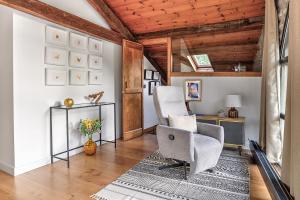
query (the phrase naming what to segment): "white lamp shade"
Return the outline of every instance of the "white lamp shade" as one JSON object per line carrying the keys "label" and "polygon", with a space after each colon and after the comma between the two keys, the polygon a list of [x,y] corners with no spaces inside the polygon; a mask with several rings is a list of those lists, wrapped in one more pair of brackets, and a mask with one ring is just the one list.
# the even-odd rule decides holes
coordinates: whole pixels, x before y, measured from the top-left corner
{"label": "white lamp shade", "polygon": [[226,107],[241,107],[242,105],[242,99],[240,95],[227,95],[226,98]]}

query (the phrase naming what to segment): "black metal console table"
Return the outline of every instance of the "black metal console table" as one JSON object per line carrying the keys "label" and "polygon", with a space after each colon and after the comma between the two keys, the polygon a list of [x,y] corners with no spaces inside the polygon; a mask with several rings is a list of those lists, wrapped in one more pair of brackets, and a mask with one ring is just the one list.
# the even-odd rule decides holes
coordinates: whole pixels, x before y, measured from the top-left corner
{"label": "black metal console table", "polygon": [[[102,103],[95,104],[89,103],[79,104],[75,104],[71,107],[61,106],[56,106],[50,107],[50,146],[51,160],[51,164],[53,164],[53,160],[54,158],[65,161],[67,162],[67,166],[69,169],[70,163],[70,154],[69,156],[70,151],[83,147],[83,145],[78,146],[70,149],[69,142],[69,112],[70,110],[81,109],[85,108],[98,107],[99,109],[99,120],[101,120],[101,108],[102,106],[113,105],[114,111],[114,140],[112,141],[103,140],[102,138],[101,131],[99,134],[99,139],[94,142],[99,142],[101,147],[102,142],[105,142],[114,143],[116,149],[116,143],[117,145],[116,138],[116,112],[115,103],[111,102],[100,102]],[[52,118],[53,114],[53,110],[65,110],[66,116],[66,129],[67,149],[68,150],[53,154],[53,122]],[[62,158],[58,156],[65,153],[67,153],[67,158]]]}

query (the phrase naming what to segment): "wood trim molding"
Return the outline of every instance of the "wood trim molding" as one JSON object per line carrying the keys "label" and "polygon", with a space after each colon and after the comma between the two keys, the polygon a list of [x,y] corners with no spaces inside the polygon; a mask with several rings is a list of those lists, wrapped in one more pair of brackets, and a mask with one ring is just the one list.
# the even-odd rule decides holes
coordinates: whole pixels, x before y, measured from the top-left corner
{"label": "wood trim molding", "polygon": [[173,69],[172,70],[173,62],[172,47],[172,42],[171,38],[168,38],[167,41],[167,85],[171,85],[171,73]]}
{"label": "wood trim molding", "polygon": [[170,73],[169,68],[169,64],[172,65],[172,59],[170,59],[172,56],[171,39],[172,38],[158,38],[154,39],[151,39],[139,40],[139,44],[140,43],[145,46],[150,46],[155,45],[166,44],[168,49],[168,69],[166,74],[155,61],[149,53],[145,50],[145,56],[149,61],[161,74],[163,83],[168,86],[169,82]]}
{"label": "wood trim molding", "polygon": [[143,130],[143,133],[146,134],[156,134],[156,129],[157,125],[150,127]]}
{"label": "wood trim molding", "polygon": [[141,129],[138,129],[126,132],[126,135],[123,131],[123,134],[122,139],[125,141],[129,140],[133,138],[138,137],[142,135],[143,135],[143,128],[139,128]]}
{"label": "wood trim molding", "polygon": [[29,14],[68,28],[70,28],[80,32],[85,33],[98,38],[104,39],[117,44],[122,45],[122,36],[117,32],[110,30],[95,24],[89,21],[69,13],[47,4],[36,0],[0,0],[0,4],[7,6],[12,8]]}
{"label": "wood trim molding", "polygon": [[262,75],[262,73],[260,72],[252,72],[248,71],[250,72],[171,72],[171,77],[186,77],[203,76],[213,76],[234,77],[261,77]]}
{"label": "wood trim molding", "polygon": [[163,44],[167,44],[168,43],[168,39],[170,38],[156,38],[152,39],[145,39],[139,40],[139,44],[140,43],[146,46],[155,45]]}

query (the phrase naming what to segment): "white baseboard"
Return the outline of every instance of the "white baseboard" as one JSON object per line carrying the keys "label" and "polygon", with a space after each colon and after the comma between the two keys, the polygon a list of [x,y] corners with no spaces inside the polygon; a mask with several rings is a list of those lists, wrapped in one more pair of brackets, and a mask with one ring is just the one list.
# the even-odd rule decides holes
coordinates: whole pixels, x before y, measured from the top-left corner
{"label": "white baseboard", "polygon": [[11,165],[4,163],[0,161],[0,170],[5,172],[13,176],[14,174],[14,167]]}
{"label": "white baseboard", "polygon": [[[8,165],[4,163],[0,162],[0,170],[1,170],[11,175],[16,176],[30,171],[46,165],[51,163],[50,155],[36,160],[29,163],[25,163],[19,166],[14,166]],[[70,156],[72,156],[81,153],[83,150],[83,148],[79,148],[70,152]],[[58,159],[54,159],[54,162],[60,161]],[[105,142],[101,143],[103,144],[107,143]],[[66,158],[62,156],[60,156],[63,158]],[[64,155],[63,153],[62,155]]]}
{"label": "white baseboard", "polygon": [[43,158],[36,160],[36,161],[21,165],[22,166],[15,166],[14,171],[14,176],[16,176],[27,172],[32,170],[46,165],[50,163],[50,158],[46,157],[47,158]]}
{"label": "white baseboard", "polygon": [[[20,166],[16,166],[14,169],[14,171],[13,175],[16,176],[30,171],[44,166],[50,164],[51,161],[50,156],[49,157],[45,157],[37,160],[33,162],[27,163]],[[70,151],[70,156],[72,156],[82,152],[84,150],[81,148],[79,149],[77,149],[71,152]],[[54,162],[60,161],[58,159],[54,159]],[[64,158],[63,155],[62,158]]]}

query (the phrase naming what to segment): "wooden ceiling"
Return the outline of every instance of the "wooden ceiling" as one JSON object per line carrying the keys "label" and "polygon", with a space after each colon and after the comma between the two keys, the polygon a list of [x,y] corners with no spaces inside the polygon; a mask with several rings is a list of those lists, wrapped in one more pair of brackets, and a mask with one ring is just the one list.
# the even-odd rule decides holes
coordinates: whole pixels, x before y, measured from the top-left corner
{"label": "wooden ceiling", "polygon": [[[182,50],[182,46],[176,46],[176,40],[180,40],[184,42],[188,52],[192,55],[194,54],[207,53],[216,72],[232,70],[233,66],[239,63],[243,64],[247,66],[247,70],[251,72],[258,48],[258,43],[262,30],[264,20],[265,4],[265,0],[142,0],[105,0],[106,3],[136,38],[141,39],[164,37],[172,37],[173,53],[174,61],[176,60],[180,63],[188,64],[185,56],[178,53]],[[149,56],[158,64],[164,72],[167,68],[166,45],[155,45],[153,46],[145,46]]]}
{"label": "wooden ceiling", "polygon": [[143,0],[106,0],[107,3],[134,34],[139,34],[172,29],[183,28],[208,24],[212,24],[229,21],[254,17],[261,16],[264,14],[264,0]]}
{"label": "wooden ceiling", "polygon": [[[172,59],[188,65],[186,55],[182,55],[177,52],[182,51],[182,46],[176,46],[176,40],[181,40],[184,42],[188,52],[192,54],[208,53],[215,71],[224,71],[231,70],[233,66],[239,63],[243,64],[247,66],[247,70],[251,71],[256,55],[258,48],[258,42],[261,34],[264,21],[265,4],[265,0],[103,0],[105,2],[133,35],[136,39],[142,39],[164,37],[172,37],[173,51],[173,57],[179,57]],[[153,46],[145,46],[149,56],[158,64],[164,72],[167,68],[166,45],[155,45]]]}
{"label": "wooden ceiling", "polygon": [[[189,66],[186,51],[189,55],[204,53],[208,54],[216,71],[229,70],[234,65],[241,63],[248,66],[248,70],[252,70],[254,60],[260,60],[256,53],[258,49],[258,42],[263,28],[264,18],[265,0],[86,0],[107,22],[112,30],[108,30],[101,27],[88,21],[44,3],[37,0],[22,0],[17,1],[9,0],[0,0],[0,4],[16,9],[47,20],[115,43],[120,44],[123,38],[134,41],[144,41],[159,38],[171,38],[173,47],[173,59]],[[167,66],[167,48],[170,56],[170,45],[145,45],[145,49],[144,54],[156,69],[160,72],[165,80],[169,77],[171,65]],[[184,47],[176,46],[176,41],[181,41]],[[260,68],[255,65],[255,69]],[[185,53],[181,54],[182,49]]]}
{"label": "wooden ceiling", "polygon": [[[208,54],[213,67],[214,67],[215,71],[231,71],[233,66],[239,63],[246,66],[248,71],[252,71],[252,69],[257,51],[258,51],[258,47],[257,43],[261,34],[261,29],[255,29],[253,30],[241,31],[225,33],[206,34],[199,37],[191,36],[183,37],[183,41],[184,41],[190,54],[192,55],[199,54]],[[176,52],[176,46],[173,46],[173,51]]]}

